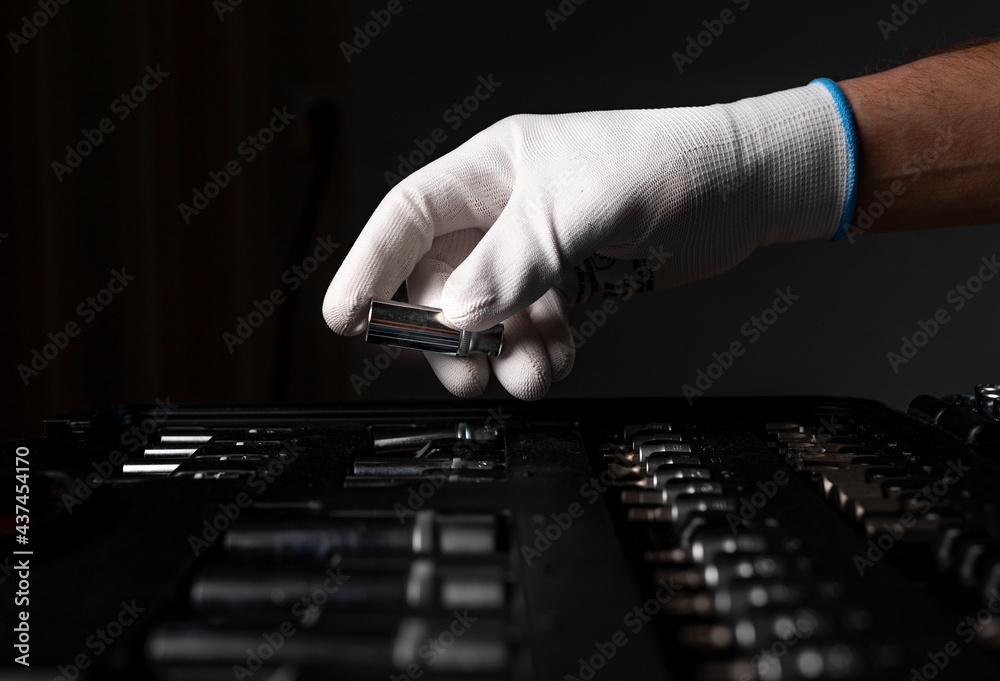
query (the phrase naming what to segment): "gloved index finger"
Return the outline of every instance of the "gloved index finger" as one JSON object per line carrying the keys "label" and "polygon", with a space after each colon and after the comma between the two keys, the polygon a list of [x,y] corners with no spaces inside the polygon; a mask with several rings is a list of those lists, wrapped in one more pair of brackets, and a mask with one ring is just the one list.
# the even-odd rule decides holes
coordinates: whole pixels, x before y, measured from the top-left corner
{"label": "gloved index finger", "polygon": [[389,299],[430,248],[434,238],[461,229],[473,227],[487,229],[499,214],[510,192],[510,181],[495,171],[505,165],[483,159],[483,143],[477,136],[458,149],[412,174],[393,188],[381,202],[367,223],[339,269],[327,291],[323,306],[324,318],[331,329],[340,334],[353,335],[363,331],[369,302],[373,298]]}

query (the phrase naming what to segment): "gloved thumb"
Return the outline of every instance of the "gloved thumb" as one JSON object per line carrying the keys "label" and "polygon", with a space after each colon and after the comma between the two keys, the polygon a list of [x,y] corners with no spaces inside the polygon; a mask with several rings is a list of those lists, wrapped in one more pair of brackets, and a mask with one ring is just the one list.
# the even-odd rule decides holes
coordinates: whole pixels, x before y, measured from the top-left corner
{"label": "gloved thumb", "polygon": [[575,253],[583,257],[597,246],[595,237],[588,234],[586,230],[575,230],[569,237],[571,243],[560,243],[550,210],[537,209],[533,211],[524,206],[543,206],[543,201],[525,202],[515,190],[507,206],[470,255],[454,270],[443,288],[441,302],[445,316],[458,327],[473,330],[482,330],[513,316],[534,302],[561,280],[564,272],[575,264]]}

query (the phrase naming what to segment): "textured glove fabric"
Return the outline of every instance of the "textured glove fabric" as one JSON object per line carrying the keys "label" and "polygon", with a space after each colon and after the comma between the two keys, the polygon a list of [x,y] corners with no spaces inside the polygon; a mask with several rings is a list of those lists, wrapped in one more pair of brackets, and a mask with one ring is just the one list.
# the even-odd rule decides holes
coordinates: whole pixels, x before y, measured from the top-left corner
{"label": "textured glove fabric", "polygon": [[661,289],[715,275],[735,266],[760,245],[836,236],[843,218],[849,186],[850,144],[833,94],[821,84],[816,84],[727,104],[704,107],[511,116],[488,128],[452,152],[411,174],[389,192],[372,216],[329,287],[323,309],[329,327],[341,334],[362,332],[369,299],[390,297],[405,278],[411,302],[440,307],[455,326],[479,331],[501,321],[506,326],[504,350],[497,359],[428,356],[439,379],[454,395],[471,396],[483,391],[491,369],[514,397],[537,399],[572,367],[574,353],[568,329],[566,307],[596,296],[618,295],[630,288]]}

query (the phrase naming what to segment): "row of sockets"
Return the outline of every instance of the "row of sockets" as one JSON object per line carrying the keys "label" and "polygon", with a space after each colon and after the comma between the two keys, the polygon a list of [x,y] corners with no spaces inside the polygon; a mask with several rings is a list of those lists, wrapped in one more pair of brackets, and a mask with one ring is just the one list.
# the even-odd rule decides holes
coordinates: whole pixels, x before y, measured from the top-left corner
{"label": "row of sockets", "polygon": [[636,535],[648,544],[641,557],[656,590],[668,585],[674,593],[661,605],[678,644],[691,654],[691,666],[703,681],[746,679],[777,681],[823,678],[863,679],[873,672],[872,656],[862,641],[871,617],[864,609],[843,605],[843,588],[834,581],[817,578],[808,559],[799,554],[799,545],[762,513],[749,520],[738,513],[742,499],[757,489],[755,482],[714,465],[721,458],[706,451],[704,443],[665,422],[625,426],[622,441],[603,446],[610,471],[617,477],[625,522],[631,526],[647,525],[647,532]]}
{"label": "row of sockets", "polygon": [[203,679],[232,679],[234,667],[258,664],[283,679],[338,678],[385,678],[406,673],[412,678],[428,669],[462,678],[507,678],[515,642],[509,623],[510,585],[505,517],[501,514],[420,512],[404,521],[380,511],[295,514],[258,512],[233,524],[223,537],[221,554],[210,558],[193,576],[188,591],[188,616],[161,622],[148,634],[147,657],[161,678],[190,680],[193,669]]}
{"label": "row of sockets", "polygon": [[[970,483],[978,477],[969,455],[942,460],[940,456],[928,457],[916,448],[874,442],[847,420],[832,427],[829,420],[826,424],[794,422],[767,424],[770,445],[790,464],[812,481],[829,503],[859,525],[870,545],[864,560],[879,560],[882,555],[907,557],[903,569],[920,570],[925,564],[970,595],[970,607],[992,598],[1000,586],[1000,534],[995,498],[983,498]],[[978,642],[986,648],[1000,648],[1000,623],[977,630]]]}

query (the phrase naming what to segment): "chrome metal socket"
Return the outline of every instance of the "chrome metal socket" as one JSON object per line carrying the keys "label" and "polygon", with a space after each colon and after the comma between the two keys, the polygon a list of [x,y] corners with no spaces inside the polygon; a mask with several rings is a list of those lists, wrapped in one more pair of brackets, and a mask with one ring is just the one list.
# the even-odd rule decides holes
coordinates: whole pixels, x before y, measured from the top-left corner
{"label": "chrome metal socket", "polygon": [[463,357],[474,354],[497,356],[501,352],[503,336],[503,324],[498,324],[488,329],[476,332],[456,328],[446,321],[442,310],[433,308],[391,301],[380,301],[372,299],[365,341],[372,343]]}

